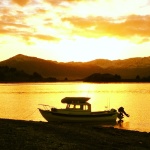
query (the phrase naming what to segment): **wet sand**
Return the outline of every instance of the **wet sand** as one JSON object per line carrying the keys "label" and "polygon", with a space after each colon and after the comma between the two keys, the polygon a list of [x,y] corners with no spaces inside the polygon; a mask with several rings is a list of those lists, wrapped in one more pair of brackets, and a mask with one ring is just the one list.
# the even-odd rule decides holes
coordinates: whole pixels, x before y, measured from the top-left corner
{"label": "wet sand", "polygon": [[109,149],[118,150],[122,149],[131,150],[146,150],[150,149],[150,133],[143,132],[133,131],[118,129],[111,127],[103,127],[96,125],[91,125],[76,123],[77,124],[67,123],[55,123],[57,122],[49,123],[45,122],[25,121],[18,120],[0,119],[0,149],[3,150],[49,150],[53,149],[66,150],[96,150],[100,149],[105,150],[111,150]]}

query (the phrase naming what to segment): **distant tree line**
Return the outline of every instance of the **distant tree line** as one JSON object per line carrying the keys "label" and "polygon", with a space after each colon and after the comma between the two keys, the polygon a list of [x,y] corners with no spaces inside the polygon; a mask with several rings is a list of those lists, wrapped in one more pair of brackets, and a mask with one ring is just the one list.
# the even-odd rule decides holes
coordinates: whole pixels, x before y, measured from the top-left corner
{"label": "distant tree line", "polygon": [[150,82],[150,76],[141,78],[138,74],[134,79],[122,79],[122,78],[121,76],[116,74],[114,75],[107,73],[105,74],[95,73],[83,79],[83,81],[88,82]]}
{"label": "distant tree line", "polygon": [[[3,82],[56,82],[61,80],[57,80],[55,77],[51,77],[45,78],[41,75],[39,73],[35,72],[33,74],[29,74],[25,72],[22,70],[17,70],[16,68],[5,66],[0,66],[0,80],[1,84]],[[116,74],[114,75],[108,73],[102,74],[98,73],[94,73],[87,77],[86,77],[83,79],[73,80],[76,81],[93,82],[150,82],[150,76],[146,77],[142,77],[142,78],[138,75],[133,79],[122,79],[122,77],[121,76]],[[63,81],[64,81],[66,82],[70,80],[66,77]]]}
{"label": "distant tree line", "polygon": [[17,68],[11,68],[7,66],[0,66],[0,82],[53,82],[57,81],[57,79],[53,77],[50,77],[46,78],[42,77],[39,73],[35,72],[32,75],[28,74],[21,70],[22,71],[15,69]]}
{"label": "distant tree line", "polygon": [[121,80],[121,76],[116,74],[117,75],[114,75],[106,73],[106,74],[95,73],[83,79],[85,82],[120,82]]}

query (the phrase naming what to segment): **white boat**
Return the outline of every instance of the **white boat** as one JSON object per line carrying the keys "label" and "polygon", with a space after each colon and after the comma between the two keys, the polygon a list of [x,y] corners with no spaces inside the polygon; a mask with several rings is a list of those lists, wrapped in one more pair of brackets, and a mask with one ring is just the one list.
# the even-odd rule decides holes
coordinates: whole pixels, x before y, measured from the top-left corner
{"label": "white boat", "polygon": [[42,108],[44,109],[38,108],[42,116],[49,122],[53,121],[68,122],[116,122],[117,116],[118,115],[117,110],[113,109],[101,111],[97,111],[93,112],[91,110],[91,104],[87,102],[90,98],[88,97],[66,97],[61,100],[62,103],[66,103],[66,108],[62,109],[55,108],[48,105],[46,105],[40,104],[44,107]]}

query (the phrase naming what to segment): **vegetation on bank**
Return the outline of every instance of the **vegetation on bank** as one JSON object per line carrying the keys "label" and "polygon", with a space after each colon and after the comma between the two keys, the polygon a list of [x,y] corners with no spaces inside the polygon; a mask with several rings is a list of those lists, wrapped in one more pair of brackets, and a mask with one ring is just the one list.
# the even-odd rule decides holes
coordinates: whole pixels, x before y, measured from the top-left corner
{"label": "vegetation on bank", "polygon": [[89,82],[150,82],[150,76],[141,78],[138,74],[134,79],[122,79],[121,76],[116,74],[114,75],[108,73],[106,74],[95,73],[91,75],[83,79],[85,80],[82,81]]}
{"label": "vegetation on bank", "polygon": [[40,75],[39,73],[35,72],[31,75],[26,73],[22,70],[21,71],[16,69],[17,68],[10,68],[7,66],[0,66],[0,82],[56,82],[57,80],[56,78],[52,77],[45,78]]}
{"label": "vegetation on bank", "polygon": [[[12,68],[7,66],[0,66],[0,82],[49,82],[66,81],[71,81],[66,77],[65,76],[64,80],[59,80],[54,77],[48,77],[46,78],[42,76],[42,75],[36,72],[32,73],[34,74],[29,74],[27,73],[22,70],[17,70],[16,68]],[[138,75],[133,79],[122,79],[122,77],[121,76],[116,74],[114,75],[107,73],[103,74],[97,73],[93,73],[93,74],[88,76],[83,79],[78,79],[73,81],[95,82],[150,82],[150,76],[146,77],[142,77],[142,78]]]}

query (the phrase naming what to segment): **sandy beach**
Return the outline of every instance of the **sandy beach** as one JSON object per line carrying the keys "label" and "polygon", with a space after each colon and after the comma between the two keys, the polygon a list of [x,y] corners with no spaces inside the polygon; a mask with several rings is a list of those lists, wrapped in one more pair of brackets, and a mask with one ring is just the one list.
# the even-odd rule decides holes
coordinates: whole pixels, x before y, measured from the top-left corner
{"label": "sandy beach", "polygon": [[150,149],[150,133],[143,132],[133,131],[118,129],[111,127],[103,127],[96,125],[89,125],[77,123],[76,124],[52,122],[52,123],[43,122],[27,121],[18,120],[0,119],[0,149],[3,150],[11,149],[16,150],[25,150],[29,149],[36,150],[58,149],[63,150],[84,150],[111,149],[117,150],[122,149],[143,150]]}

